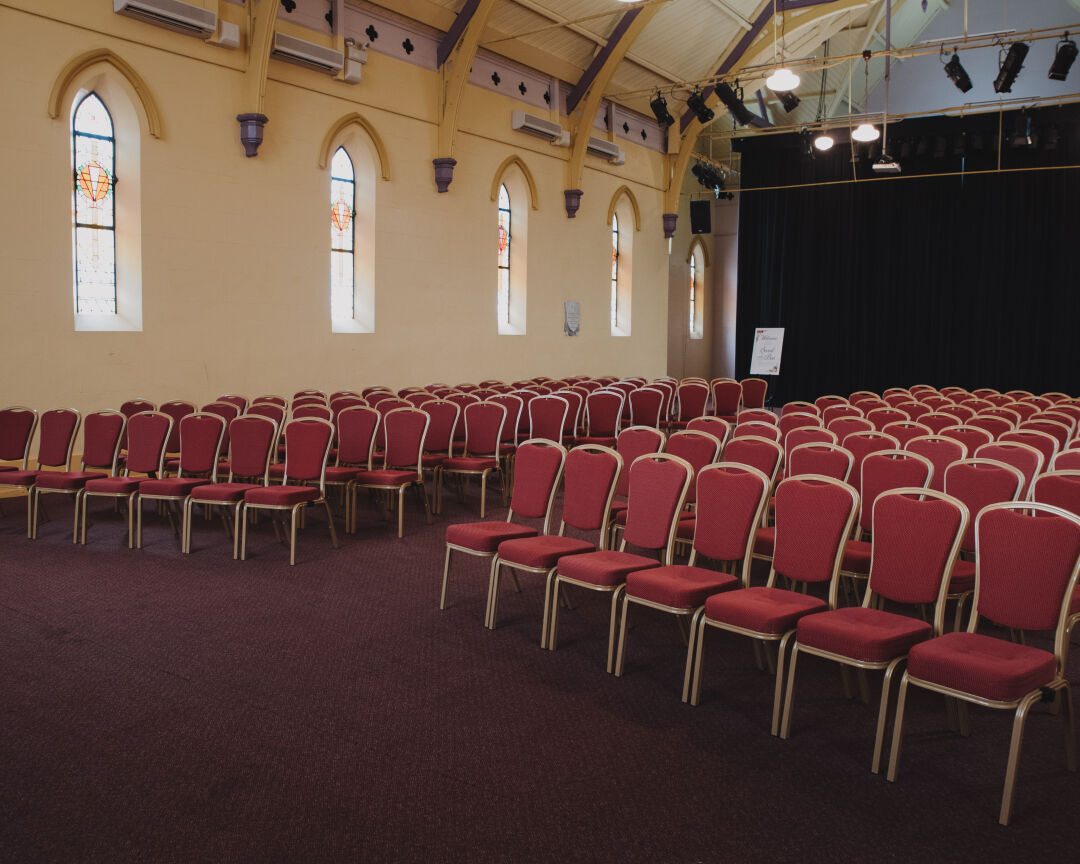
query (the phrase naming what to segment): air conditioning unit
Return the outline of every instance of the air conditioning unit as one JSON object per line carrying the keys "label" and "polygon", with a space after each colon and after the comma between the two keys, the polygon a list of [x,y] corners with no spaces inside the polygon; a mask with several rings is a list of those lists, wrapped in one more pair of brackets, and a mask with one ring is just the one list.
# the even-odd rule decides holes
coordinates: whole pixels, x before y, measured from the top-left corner
{"label": "air conditioning unit", "polygon": [[337,74],[344,66],[344,57],[342,53],[296,37],[281,33],[275,33],[272,51],[274,57],[331,74]]}
{"label": "air conditioning unit", "polygon": [[625,153],[615,144],[604,139],[593,137],[588,138],[587,152],[603,157],[615,165],[621,165],[625,164]]}
{"label": "air conditioning unit", "polygon": [[217,28],[217,12],[180,0],[113,0],[114,12],[135,18],[179,32],[204,38],[213,36]]}
{"label": "air conditioning unit", "polygon": [[512,129],[526,132],[546,138],[554,145],[564,147],[569,146],[570,140],[569,132],[563,129],[558,123],[528,114],[521,110],[513,110],[512,115]]}

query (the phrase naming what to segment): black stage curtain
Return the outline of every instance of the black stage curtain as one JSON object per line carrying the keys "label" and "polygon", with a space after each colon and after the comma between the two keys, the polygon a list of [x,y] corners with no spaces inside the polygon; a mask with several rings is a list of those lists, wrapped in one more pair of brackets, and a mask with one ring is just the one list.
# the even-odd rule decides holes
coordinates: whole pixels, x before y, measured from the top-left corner
{"label": "black stage curtain", "polygon": [[[739,377],[748,375],[755,326],[786,327],[780,377],[772,380],[773,400],[811,399],[822,394],[917,384],[1080,393],[1080,279],[1076,268],[1080,243],[1080,169],[1058,167],[1037,171],[934,177],[930,173],[993,167],[997,160],[998,116],[973,118],[965,131],[962,118],[939,118],[902,124],[900,135],[890,128],[889,150],[907,153],[901,179],[743,192],[740,200],[736,363]],[[805,138],[793,135],[742,140],[742,187],[747,188],[840,179],[853,173],[870,178],[869,162],[881,153],[862,153],[853,167],[850,145],[840,142],[829,153],[808,159]],[[1077,111],[1040,112],[1041,146],[1015,149],[1009,138],[1016,117],[1003,118],[1002,167],[1067,165],[1080,163]]]}

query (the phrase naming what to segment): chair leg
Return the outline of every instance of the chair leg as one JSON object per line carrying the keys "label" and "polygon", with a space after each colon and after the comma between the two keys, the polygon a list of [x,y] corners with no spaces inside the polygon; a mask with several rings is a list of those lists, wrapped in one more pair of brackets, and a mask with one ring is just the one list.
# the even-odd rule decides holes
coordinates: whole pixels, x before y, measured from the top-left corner
{"label": "chair leg", "polygon": [[705,632],[707,628],[703,619],[698,627],[694,660],[694,668],[690,704],[695,707],[699,704],[701,683],[701,674],[703,654],[703,643]]}
{"label": "chair leg", "polygon": [[296,505],[291,509],[290,528],[290,566],[295,566],[295,556],[297,532],[298,515],[300,512],[300,505]]}
{"label": "chair leg", "polygon": [[426,520],[428,525],[432,525],[432,510],[429,501],[425,483],[421,477],[419,485],[421,497],[424,505]]}
{"label": "chair leg", "polygon": [[233,560],[238,560],[240,557],[240,551],[239,544],[242,530],[246,534],[246,527],[247,517],[243,499],[235,503],[234,511],[233,534]]}
{"label": "chair leg", "polygon": [[882,686],[876,730],[874,750],[871,769],[873,774],[879,774],[889,702],[891,694],[891,682],[895,671],[907,657],[901,657],[893,660],[886,669]]}
{"label": "chair leg", "polygon": [[1016,709],[1010,745],[1010,749],[999,819],[1000,825],[1008,825],[1011,817],[1012,802],[1018,763],[1022,745],[1023,734],[1028,713],[1031,707],[1041,696],[1041,691],[1036,691],[1023,699]]}
{"label": "chair leg", "polygon": [[452,551],[451,547],[447,544],[444,566],[444,570],[440,600],[440,611],[445,609],[447,585]]}
{"label": "chair leg", "polygon": [[622,611],[619,632],[618,644],[616,661],[614,673],[616,677],[622,677],[624,669],[625,645],[627,628],[628,606],[628,597],[624,594],[622,602]]}
{"label": "chair leg", "polygon": [[793,691],[797,659],[799,652],[799,646],[797,640],[792,649],[787,681],[782,720],[779,735],[780,739],[788,739],[790,731],[793,697]]}
{"label": "chair leg", "polygon": [[625,595],[625,584],[621,584],[614,590],[611,602],[607,659],[607,673],[612,674],[614,666],[614,652],[616,628],[619,606],[619,600]]}
{"label": "chair leg", "polygon": [[548,650],[555,651],[557,646],[557,629],[558,619],[560,579],[554,568],[549,574],[555,573],[553,580],[550,597],[550,631],[548,635],[547,646]]}
{"label": "chair leg", "polygon": [[895,782],[898,767],[900,748],[902,743],[905,705],[909,679],[906,670],[901,679],[893,728],[888,771],[886,776],[889,782]]}
{"label": "chair leg", "polygon": [[[80,510],[81,509],[81,538],[82,545],[86,545],[86,528],[88,503],[86,499],[85,490],[82,490],[76,494],[76,505],[75,509],[76,515],[76,533],[78,535]],[[81,508],[80,507],[80,498],[81,500]]]}
{"label": "chair leg", "polygon": [[1076,740],[1075,717],[1071,696],[1071,689],[1067,681],[1058,689],[1058,698],[1062,711],[1065,738],[1066,760],[1067,769],[1071,772],[1077,772],[1077,753]]}
{"label": "chair leg", "polygon": [[481,500],[480,517],[482,521],[485,517],[486,495],[486,488],[488,476],[488,472],[484,471],[481,475]]}
{"label": "chair leg", "polygon": [[329,503],[324,497],[323,502],[328,521],[329,530],[332,542],[332,547],[335,549],[339,548],[339,543]]}
{"label": "chair leg", "polygon": [[487,604],[487,612],[485,622],[485,626],[491,630],[495,629],[501,565],[497,555],[493,561],[491,570],[489,576],[489,584]]}
{"label": "chair leg", "polygon": [[192,504],[190,494],[185,500],[182,506],[181,537],[181,554],[190,554],[190,527]]}
{"label": "chair leg", "polygon": [[783,691],[785,658],[788,645],[795,635],[796,631],[794,629],[787,632],[782,638],[779,645],[776,667],[776,678],[774,690],[774,700],[771,727],[771,734],[776,737],[779,732],[780,713]]}
{"label": "chair leg", "polygon": [[[240,560],[246,560],[246,543],[248,526],[247,509],[245,506],[244,511],[244,517],[240,525],[237,526],[240,532]],[[257,509],[253,510],[253,514],[257,514]]]}
{"label": "chair leg", "polygon": [[142,549],[142,511],[141,500],[137,492],[130,494],[128,501],[128,549],[132,548],[132,527],[133,509],[136,525],[136,540],[137,548]]}
{"label": "chair leg", "polygon": [[[549,629],[553,606],[552,598],[556,576],[556,568],[552,568],[547,573],[545,579],[545,592],[540,645],[541,649],[548,648],[550,643]],[[516,574],[512,569],[511,573],[514,578],[516,590],[520,594],[520,587],[518,583]]]}
{"label": "chair leg", "polygon": [[[700,606],[694,613],[691,619],[687,643],[687,651],[681,702],[688,703],[694,655],[699,627],[702,628],[701,620],[704,614],[704,606]],[[625,623],[625,611],[624,613],[624,625]]]}

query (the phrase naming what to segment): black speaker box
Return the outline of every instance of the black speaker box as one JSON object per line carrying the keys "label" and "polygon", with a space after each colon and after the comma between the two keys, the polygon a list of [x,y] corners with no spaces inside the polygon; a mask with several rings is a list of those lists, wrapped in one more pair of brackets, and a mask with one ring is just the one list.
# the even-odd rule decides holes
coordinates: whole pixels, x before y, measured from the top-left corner
{"label": "black speaker box", "polygon": [[711,202],[708,200],[690,201],[690,212],[691,230],[692,234],[707,234],[711,233]]}

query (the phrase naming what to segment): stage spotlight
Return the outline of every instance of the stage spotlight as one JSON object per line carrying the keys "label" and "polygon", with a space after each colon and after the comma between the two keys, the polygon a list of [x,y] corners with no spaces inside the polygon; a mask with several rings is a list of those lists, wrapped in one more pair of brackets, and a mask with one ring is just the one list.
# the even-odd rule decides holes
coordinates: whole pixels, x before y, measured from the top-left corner
{"label": "stage spotlight", "polygon": [[726,197],[730,198],[732,195],[723,195],[726,179],[722,172],[709,165],[700,162],[693,165],[690,171],[698,181],[700,185],[711,190],[716,198]]}
{"label": "stage spotlight", "polygon": [[972,89],[972,82],[966,71],[961,64],[957,53],[954,53],[952,57],[944,67],[947,75],[953,82],[960,91],[965,93]]}
{"label": "stage spotlight", "polygon": [[742,99],[730,85],[720,81],[716,86],[716,92],[719,98],[740,124],[747,125],[752,122],[753,116],[743,103]]}
{"label": "stage spotlight", "polygon": [[800,103],[800,98],[791,91],[785,91],[781,92],[777,92],[776,95],[787,113],[792,112]]}
{"label": "stage spotlight", "polygon": [[704,125],[708,124],[715,116],[714,112],[705,103],[704,98],[699,90],[696,88],[687,100],[687,106],[695,115],[700,122]]}
{"label": "stage spotlight", "polygon": [[1068,38],[1068,32],[1066,32],[1062,41],[1058,43],[1054,60],[1048,74],[1049,79],[1060,81],[1065,80],[1071,67],[1077,56],[1078,50],[1076,43]]}
{"label": "stage spotlight", "polygon": [[660,92],[658,91],[655,97],[650,103],[651,109],[660,127],[663,129],[667,128],[674,124],[675,120],[668,110],[666,101]]}
{"label": "stage spotlight", "polygon": [[994,90],[999,93],[1006,92],[1011,92],[1011,87],[1022,68],[1023,62],[1029,50],[1029,46],[1021,42],[1016,42],[1011,45],[994,82]]}
{"label": "stage spotlight", "polygon": [[826,131],[814,138],[814,145],[818,150],[823,152],[831,149],[834,144],[834,140]]}

